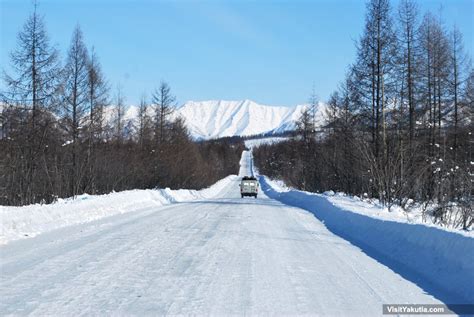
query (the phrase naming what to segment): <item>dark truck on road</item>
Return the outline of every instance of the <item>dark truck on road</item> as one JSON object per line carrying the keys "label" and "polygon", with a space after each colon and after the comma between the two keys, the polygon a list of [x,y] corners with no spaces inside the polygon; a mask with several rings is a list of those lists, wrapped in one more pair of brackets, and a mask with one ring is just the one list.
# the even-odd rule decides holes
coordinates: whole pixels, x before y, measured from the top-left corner
{"label": "dark truck on road", "polygon": [[259,184],[256,178],[252,176],[244,176],[241,181],[240,185],[241,199],[245,196],[253,196],[257,198]]}

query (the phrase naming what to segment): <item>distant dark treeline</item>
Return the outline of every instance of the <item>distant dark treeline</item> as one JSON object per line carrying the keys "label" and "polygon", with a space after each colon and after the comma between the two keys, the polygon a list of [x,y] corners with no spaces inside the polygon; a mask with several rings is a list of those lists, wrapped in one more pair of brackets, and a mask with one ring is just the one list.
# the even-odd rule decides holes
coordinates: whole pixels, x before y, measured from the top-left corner
{"label": "distant dark treeline", "polygon": [[261,173],[283,179],[292,186],[311,191],[319,192],[332,190],[378,198],[384,204],[391,207],[394,203],[408,208],[415,202],[421,203],[427,208],[425,216],[430,216],[438,223],[467,229],[473,226],[474,218],[473,203],[473,147],[474,71],[462,44],[462,36],[456,28],[448,31],[439,18],[429,13],[420,18],[415,1],[402,0],[396,9],[391,8],[389,0],[370,0],[367,4],[365,29],[357,44],[357,59],[349,66],[346,78],[328,102],[327,121],[324,129],[316,133],[314,122],[314,106],[303,113],[298,123],[298,137],[282,143],[261,146],[255,151],[254,156]]}
{"label": "distant dark treeline", "polygon": [[[63,65],[61,65],[58,51],[50,46],[43,20],[35,10],[18,36],[18,45],[11,55],[11,64],[14,74],[5,74],[4,80],[8,89],[1,92],[0,115],[0,205],[24,205],[34,203],[50,203],[58,198],[74,196],[84,193],[99,194],[129,189],[162,187],[199,189],[210,185],[222,177],[238,172],[241,152],[244,147],[242,141],[229,139],[203,142],[195,142],[189,137],[184,120],[172,116],[176,100],[165,81],[154,91],[151,102],[143,99],[140,104],[137,122],[133,127],[124,120],[125,110],[124,97],[119,88],[112,102],[109,88],[94,50],[88,51],[79,26],[74,30],[70,46]],[[106,112],[114,103],[112,118]]]}

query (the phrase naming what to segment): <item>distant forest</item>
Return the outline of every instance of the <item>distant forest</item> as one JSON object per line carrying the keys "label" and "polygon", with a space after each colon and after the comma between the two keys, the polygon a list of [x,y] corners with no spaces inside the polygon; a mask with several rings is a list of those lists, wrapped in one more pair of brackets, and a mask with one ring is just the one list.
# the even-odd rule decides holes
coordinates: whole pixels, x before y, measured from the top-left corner
{"label": "distant forest", "polygon": [[348,68],[346,77],[328,101],[327,121],[323,129],[315,129],[314,118],[315,97],[311,97],[311,107],[303,113],[298,123],[298,137],[277,144],[260,146],[253,154],[261,173],[282,179],[292,186],[313,192],[340,191],[368,198],[376,198],[389,208],[396,204],[408,209],[415,205],[424,207],[426,217],[431,217],[435,223],[466,229],[474,225],[473,196],[473,142],[474,74],[471,62],[463,48],[462,36],[458,28],[447,28],[440,17],[429,12],[421,16],[415,1],[401,0],[398,8],[392,8],[389,0],[369,0],[367,5],[364,31],[356,44],[357,58]]}
{"label": "distant forest", "polygon": [[[125,98],[119,88],[113,97],[94,49],[88,49],[79,25],[73,32],[69,49],[63,62],[57,49],[51,46],[43,18],[37,13],[35,4],[34,10],[18,34],[18,45],[11,55],[12,74],[3,74],[7,89],[0,94],[0,205],[23,205],[35,203],[49,203],[64,197],[72,197],[84,193],[99,194],[128,189],[164,187],[198,189],[209,186],[222,177],[238,172],[243,143],[238,140],[226,139],[202,142],[194,142],[189,135],[184,120],[171,116],[175,106],[175,99],[167,82],[161,82],[150,100],[143,99],[140,104],[137,126],[132,129],[124,124]],[[113,108],[112,123],[104,117]]]}

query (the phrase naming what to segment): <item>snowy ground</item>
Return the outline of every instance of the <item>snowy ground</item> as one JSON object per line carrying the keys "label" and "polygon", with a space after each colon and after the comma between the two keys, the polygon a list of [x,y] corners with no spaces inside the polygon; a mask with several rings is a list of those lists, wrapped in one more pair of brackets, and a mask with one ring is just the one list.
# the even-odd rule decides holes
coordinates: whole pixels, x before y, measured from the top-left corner
{"label": "snowy ground", "polygon": [[378,219],[383,220],[411,224],[416,224],[431,227],[469,237],[474,237],[474,230],[465,230],[447,227],[424,220],[422,214],[422,208],[411,208],[409,212],[404,210],[400,206],[394,205],[389,211],[388,207],[384,206],[376,199],[371,199],[354,196],[339,192],[328,191],[321,194],[301,191],[295,189],[288,186],[281,180],[271,180],[265,176],[265,182],[274,190],[279,193],[303,193],[306,197],[305,201],[318,198],[329,202],[340,209]]}
{"label": "snowy ground", "polygon": [[359,247],[364,252],[387,266],[407,279],[414,281],[428,292],[447,303],[474,303],[474,289],[471,284],[474,279],[474,239],[471,232],[443,228],[433,225],[429,226],[421,223],[413,223],[395,212],[389,213],[381,206],[363,201],[357,198],[333,193],[317,194],[287,188],[283,183],[271,181],[261,175],[260,180],[263,190],[268,196],[288,205],[305,209],[315,215],[332,232]]}
{"label": "snowy ground", "polygon": [[21,207],[14,207],[0,206],[0,245],[14,240],[32,237],[45,232],[72,225],[89,222],[114,215],[151,209],[168,204],[199,199],[208,199],[216,196],[233,181],[237,178],[234,174],[221,180],[209,188],[197,191],[184,189],[176,190],[165,189],[153,190],[132,190],[115,193],[94,196],[85,194],[72,199],[60,199],[57,203],[46,205],[37,204]]}
{"label": "snowy ground", "polygon": [[[254,314],[374,315],[381,315],[383,303],[441,303],[417,284],[405,279],[388,267],[370,257],[359,248],[329,231],[325,225],[308,212],[269,198],[262,191],[257,199],[252,198],[240,199],[238,178],[232,177],[215,196],[161,206],[147,206],[142,209],[50,231],[32,238],[13,241],[0,247],[1,270],[0,283],[0,314],[73,315],[122,314],[185,314],[204,315]],[[240,176],[251,174],[249,153],[244,151]]]}

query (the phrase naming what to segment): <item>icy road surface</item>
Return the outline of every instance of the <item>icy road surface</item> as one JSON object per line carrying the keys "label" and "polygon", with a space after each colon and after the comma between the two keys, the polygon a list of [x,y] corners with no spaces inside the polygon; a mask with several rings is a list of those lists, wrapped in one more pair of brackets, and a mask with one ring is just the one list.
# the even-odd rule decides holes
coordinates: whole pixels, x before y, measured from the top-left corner
{"label": "icy road surface", "polygon": [[[305,211],[284,205],[261,194],[258,199],[250,198],[241,199],[237,180],[223,190],[216,199],[177,204],[110,217],[94,222],[61,229],[32,238],[13,242],[1,247],[0,314],[70,315],[125,314],[212,314],[217,315],[248,314],[381,315],[383,303],[439,303],[435,298],[368,256],[346,241],[330,233],[321,222]],[[250,159],[245,151],[240,175],[249,174]]]}

